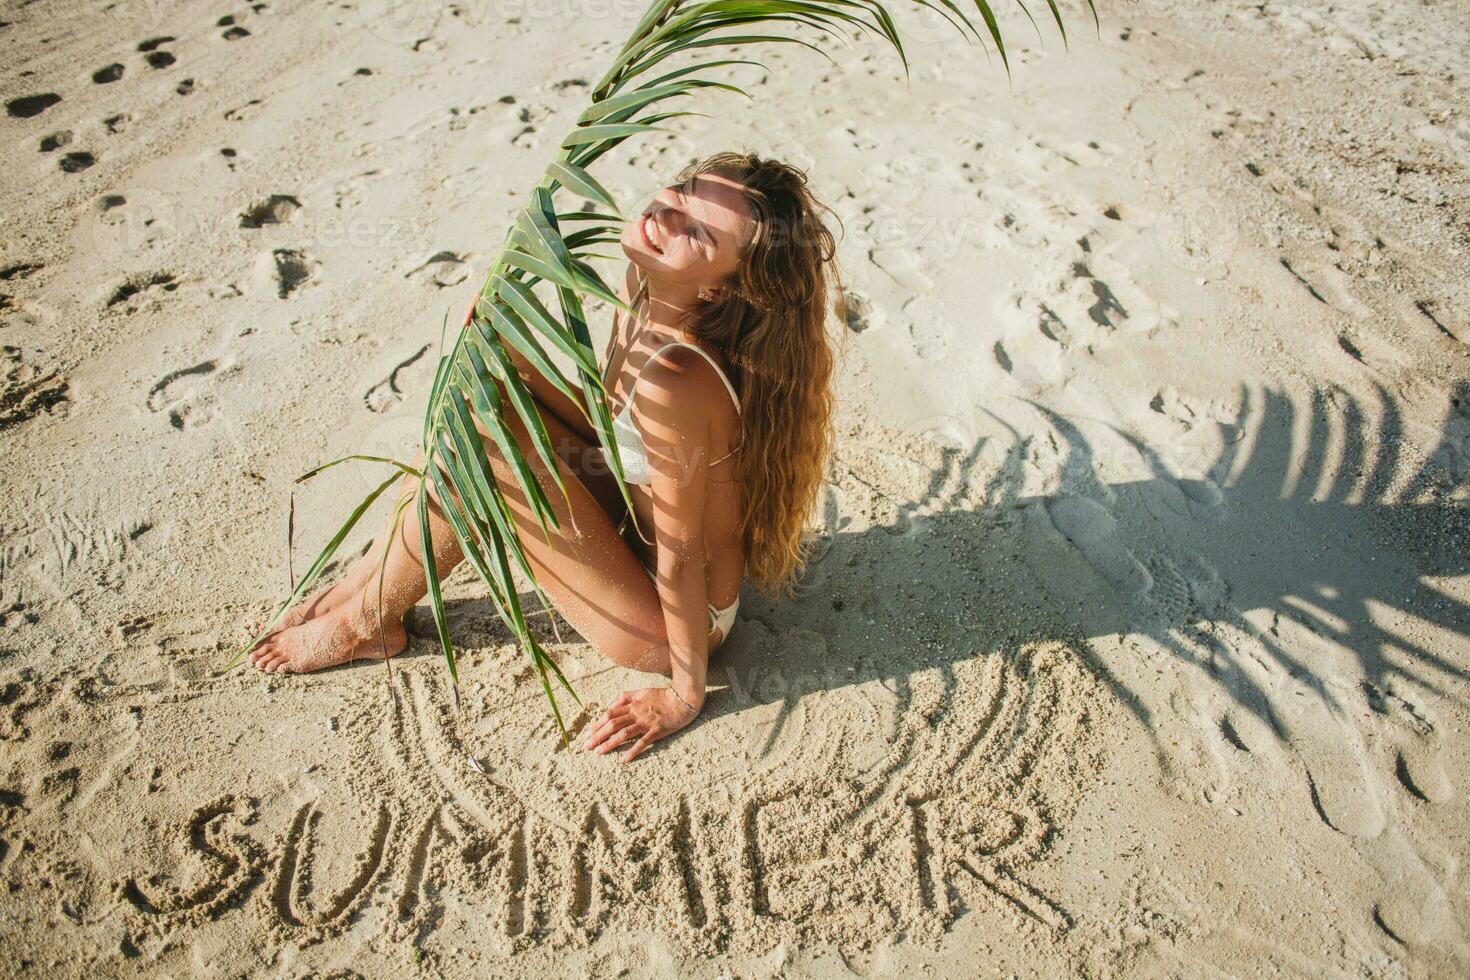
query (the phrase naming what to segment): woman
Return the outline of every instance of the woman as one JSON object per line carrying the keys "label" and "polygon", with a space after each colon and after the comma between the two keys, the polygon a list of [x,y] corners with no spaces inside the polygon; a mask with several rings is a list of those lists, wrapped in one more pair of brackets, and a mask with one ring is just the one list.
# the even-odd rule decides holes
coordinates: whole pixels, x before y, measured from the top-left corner
{"label": "woman", "polygon": [[[584,747],[603,753],[632,742],[621,758],[629,762],[655,740],[689,725],[703,707],[708,656],[729,634],[745,576],[772,595],[788,594],[805,561],[801,535],[825,474],[831,442],[833,356],[827,332],[828,304],[842,296],[833,240],[800,170],[750,154],[724,152],[691,164],[621,233],[621,247],[629,260],[621,296],[636,312],[630,319],[617,315],[602,369],[638,528],[653,530],[646,541],[631,533],[625,504],[596,435],[576,407],[513,349],[518,371],[538,401],[571,501],[549,492],[562,532],[547,543],[494,440],[480,432],[496,478],[519,525],[520,539],[537,581],[569,623],[604,656],[625,667],[670,675],[672,685],[626,692],[589,729]],[[250,656],[263,672],[309,672],[353,659],[392,656],[407,646],[402,618],[426,592],[415,507],[407,507],[395,534],[388,528],[342,582],[293,610]],[[463,559],[451,529],[431,494],[430,527],[441,577]],[[543,488],[554,484],[518,417],[506,418]],[[377,571],[385,548],[382,622],[378,621]],[[401,494],[416,494],[419,480],[409,477]]]}

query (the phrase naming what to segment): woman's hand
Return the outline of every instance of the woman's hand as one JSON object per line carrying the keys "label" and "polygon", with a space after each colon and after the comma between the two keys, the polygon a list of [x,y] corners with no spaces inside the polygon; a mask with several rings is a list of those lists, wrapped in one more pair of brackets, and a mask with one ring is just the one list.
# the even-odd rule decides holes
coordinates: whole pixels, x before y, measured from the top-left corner
{"label": "woman's hand", "polygon": [[465,327],[469,326],[472,321],[476,308],[481,298],[480,292],[476,291],[465,311],[462,326]]}
{"label": "woman's hand", "polygon": [[633,739],[638,740],[621,756],[622,762],[630,762],[655,741],[683,728],[693,721],[699,712],[680,699],[671,688],[649,688],[624,693],[610,706],[600,722],[589,734],[584,743],[584,749],[604,754]]}

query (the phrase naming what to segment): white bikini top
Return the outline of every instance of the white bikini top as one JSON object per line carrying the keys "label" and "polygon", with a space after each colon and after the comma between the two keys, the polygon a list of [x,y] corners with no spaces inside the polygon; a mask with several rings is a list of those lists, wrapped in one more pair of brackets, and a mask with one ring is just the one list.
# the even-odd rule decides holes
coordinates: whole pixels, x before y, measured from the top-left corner
{"label": "white bikini top", "polygon": [[[635,379],[624,407],[613,420],[613,430],[626,481],[631,484],[648,485],[652,484],[652,476],[643,439],[632,419],[631,415],[637,383],[641,378],[641,370],[639,377]],[[740,412],[740,401],[733,386],[724,372],[707,352],[695,345],[683,342],[671,342],[654,353],[649,359],[650,362],[672,347],[679,346],[689,347],[703,356],[716,370],[735,403],[736,409]],[[707,464],[713,466],[739,451],[743,444],[743,437],[740,444],[723,456]]]}

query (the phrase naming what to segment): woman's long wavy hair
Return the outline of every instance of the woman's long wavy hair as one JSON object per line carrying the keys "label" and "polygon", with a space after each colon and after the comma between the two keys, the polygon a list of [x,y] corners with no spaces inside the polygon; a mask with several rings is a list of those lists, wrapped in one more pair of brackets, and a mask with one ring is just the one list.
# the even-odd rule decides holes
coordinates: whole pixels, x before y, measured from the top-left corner
{"label": "woman's long wavy hair", "polygon": [[[756,228],[730,284],[717,300],[701,301],[688,326],[690,332],[724,352],[740,397],[743,450],[737,457],[737,471],[745,491],[742,524],[747,579],[772,596],[790,595],[806,564],[810,542],[804,535],[827,473],[834,446],[834,352],[829,330],[829,311],[840,329],[846,318],[845,295],[836,259],[836,239],[821,218],[822,211],[842,220],[809,192],[805,171],[749,152],[723,151],[688,164],[676,177],[681,183],[703,173],[716,172],[741,182]],[[633,307],[645,298],[649,280],[642,276]]]}

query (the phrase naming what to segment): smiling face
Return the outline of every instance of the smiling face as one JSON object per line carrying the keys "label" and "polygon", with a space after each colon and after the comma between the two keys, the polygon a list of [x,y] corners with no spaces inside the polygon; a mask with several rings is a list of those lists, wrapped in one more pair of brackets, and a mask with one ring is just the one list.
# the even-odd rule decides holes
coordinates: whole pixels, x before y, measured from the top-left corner
{"label": "smiling face", "polygon": [[716,287],[730,279],[738,267],[741,251],[754,234],[754,223],[738,180],[709,171],[659,191],[646,209],[623,228],[620,243],[629,260],[646,272],[652,281],[666,287],[693,289]]}

